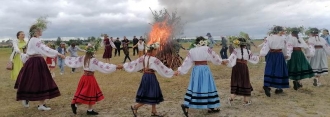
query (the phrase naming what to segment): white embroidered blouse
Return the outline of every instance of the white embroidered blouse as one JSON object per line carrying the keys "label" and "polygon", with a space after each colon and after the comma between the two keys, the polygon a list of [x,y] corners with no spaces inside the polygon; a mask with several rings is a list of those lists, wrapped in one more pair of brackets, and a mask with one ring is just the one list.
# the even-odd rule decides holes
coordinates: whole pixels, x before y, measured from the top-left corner
{"label": "white embroidered blouse", "polygon": [[91,58],[89,64],[89,65],[87,68],[84,64],[84,56],[79,56],[81,57],[66,57],[64,61],[67,66],[72,68],[76,68],[83,67],[84,70],[89,71],[93,71],[91,72],[98,71],[99,71],[103,73],[111,73],[115,71],[117,66],[113,64],[105,63],[102,62],[97,60],[96,58]]}
{"label": "white embroidered blouse", "polygon": [[58,52],[58,51],[55,50],[50,48],[43,43],[40,38],[37,38],[33,37],[33,39],[32,37],[28,43],[28,45],[27,49],[26,54],[21,53],[21,59],[23,62],[24,64],[29,58],[29,56],[34,55],[40,55],[49,57],[54,58],[57,56]]}
{"label": "white embroidered blouse", "polygon": [[261,50],[260,51],[260,56],[266,56],[271,49],[282,49],[282,51],[284,55],[285,56],[291,57],[289,56],[292,56],[288,54],[288,51],[293,51],[291,50],[287,50],[288,46],[292,46],[293,45],[288,42],[287,41],[285,36],[273,35],[270,36],[268,36]]}
{"label": "white embroidered blouse", "polygon": [[131,62],[127,63],[124,64],[123,67],[127,72],[136,72],[142,69],[144,69],[143,62],[143,61],[145,62],[145,66],[147,66],[147,64],[149,64],[149,69],[151,69],[157,71],[157,73],[164,77],[169,78],[170,78],[174,75],[174,71],[171,69],[167,67],[158,59],[156,57],[150,56],[149,63],[148,62],[149,55],[144,55],[135,60]]}
{"label": "white embroidered blouse", "polygon": [[[227,59],[228,61],[227,67],[228,65],[228,67],[232,67],[236,65],[237,58],[238,59],[242,59],[242,52],[241,48],[238,48],[234,49],[232,53],[228,59]],[[243,48],[243,60],[246,60],[250,62],[250,63],[257,64],[259,61],[259,56],[255,55],[252,54],[251,51],[246,49],[247,48]],[[249,53],[247,52],[249,51]],[[250,55],[250,59],[249,57]]]}
{"label": "white embroidered blouse", "polygon": [[306,55],[311,57],[315,55],[315,46],[322,46],[325,51],[329,57],[330,55],[330,47],[325,39],[321,37],[317,36],[310,36],[308,40],[309,50]]}
{"label": "white embroidered blouse", "polygon": [[210,48],[206,46],[201,46],[199,47],[195,47],[189,50],[188,54],[183,63],[178,69],[179,73],[182,74],[187,74],[189,70],[194,64],[195,61],[210,61],[214,64],[217,65],[221,65],[222,61],[222,59]]}

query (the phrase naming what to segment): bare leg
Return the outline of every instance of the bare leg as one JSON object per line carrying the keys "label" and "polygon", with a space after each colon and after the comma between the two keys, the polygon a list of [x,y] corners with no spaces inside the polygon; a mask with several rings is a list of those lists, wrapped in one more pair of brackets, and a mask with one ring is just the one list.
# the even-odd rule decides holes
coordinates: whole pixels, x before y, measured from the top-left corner
{"label": "bare leg", "polygon": [[157,105],[152,105],[152,112],[150,113],[155,114],[157,113],[156,106]]}

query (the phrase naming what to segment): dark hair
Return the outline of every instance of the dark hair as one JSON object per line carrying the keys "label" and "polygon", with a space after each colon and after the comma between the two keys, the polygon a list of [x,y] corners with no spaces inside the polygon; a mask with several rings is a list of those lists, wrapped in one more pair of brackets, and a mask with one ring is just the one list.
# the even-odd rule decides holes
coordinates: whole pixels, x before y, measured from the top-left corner
{"label": "dark hair", "polygon": [[35,35],[34,35],[38,29],[37,25],[33,25],[30,27],[29,34],[30,38],[35,37]]}
{"label": "dark hair", "polygon": [[18,31],[16,35],[18,40],[19,38],[18,37],[20,36],[18,35],[24,31]]}
{"label": "dark hair", "polygon": [[71,43],[71,46],[74,47],[75,47],[76,44],[75,43]]}
{"label": "dark hair", "polygon": [[200,41],[202,41],[206,40],[204,37],[200,36],[196,38],[195,43],[195,44],[199,44]]}
{"label": "dark hair", "polygon": [[[246,39],[242,38],[237,39],[240,41],[241,45],[240,45],[242,57],[241,60],[243,60],[244,56],[243,57],[244,53],[243,48],[246,47],[246,41]],[[250,55],[249,57],[250,53],[249,55],[249,50],[246,48],[247,50],[248,56],[250,60]]]}
{"label": "dark hair", "polygon": [[301,43],[299,40],[299,35],[298,37],[299,31],[293,31],[292,30],[291,35],[297,38],[299,44],[300,43]]}
{"label": "dark hair", "polygon": [[326,29],[322,30],[326,32],[329,34],[329,31]]}
{"label": "dark hair", "polygon": [[283,27],[279,26],[276,26],[274,27],[272,32],[274,33],[272,34],[278,34],[279,32],[284,30]]}

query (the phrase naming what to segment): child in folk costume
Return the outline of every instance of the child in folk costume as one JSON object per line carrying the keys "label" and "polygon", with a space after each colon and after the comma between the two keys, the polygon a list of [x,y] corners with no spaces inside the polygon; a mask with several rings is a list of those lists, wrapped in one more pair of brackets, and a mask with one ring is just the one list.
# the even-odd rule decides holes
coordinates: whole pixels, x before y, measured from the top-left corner
{"label": "child in folk costume", "polygon": [[308,49],[308,46],[302,38],[299,38],[298,33],[299,35],[299,31],[298,29],[294,29],[291,33],[291,36],[289,36],[288,41],[288,54],[292,56],[291,57],[289,61],[287,62],[289,77],[292,81],[293,80],[294,87],[293,87],[296,91],[297,89],[302,87],[300,80],[307,78],[315,77],[313,71],[302,50],[303,49]]}
{"label": "child in folk costume", "polygon": [[156,104],[158,104],[164,100],[160,86],[156,76],[155,73],[156,72],[162,76],[164,77],[171,78],[174,74],[173,70],[169,68],[166,67],[160,60],[155,57],[157,50],[159,47],[159,43],[154,43],[156,44],[150,44],[152,45],[146,47],[147,52],[146,55],[139,57],[138,59],[128,63],[125,63],[123,66],[126,72],[135,72],[141,70],[142,68],[144,73],[142,77],[142,78],[136,97],[136,104],[130,107],[135,117],[137,116],[137,112],[138,108],[146,104],[148,104],[152,105],[151,117],[152,116],[158,116],[156,108]]}
{"label": "child in folk costume", "polygon": [[265,92],[265,94],[269,97],[271,96],[270,91],[270,87],[272,87],[276,88],[275,93],[276,94],[284,93],[282,88],[289,88],[288,68],[286,63],[285,58],[288,58],[290,56],[287,52],[286,39],[283,35],[284,31],[283,27],[279,26],[275,26],[273,29],[274,34],[267,37],[267,39],[260,52],[260,56],[265,56],[267,55],[265,71],[264,76],[264,84],[263,88]]}
{"label": "child in folk costume", "polygon": [[248,61],[254,64],[257,64],[259,60],[259,56],[253,56],[251,52],[251,51],[246,49],[246,39],[242,38],[233,41],[233,43],[239,48],[234,49],[233,53],[230,56],[228,60],[225,60],[226,64],[228,62],[227,66],[229,67],[233,67],[231,77],[231,94],[229,98],[228,99],[228,103],[231,107],[231,103],[236,96],[237,95],[244,96],[244,104],[242,105],[249,105],[251,104],[251,100],[249,100],[249,98],[253,89],[250,82],[248,66],[247,65],[247,61]]}
{"label": "child in folk costume", "polygon": [[27,44],[26,50],[26,54],[22,54],[21,57],[24,64],[23,68],[21,69],[14,87],[17,91],[17,96],[16,100],[23,100],[23,106],[29,107],[29,101],[39,101],[38,110],[46,111],[52,109],[45,106],[45,100],[54,98],[60,96],[60,92],[54,80],[53,79],[43,56],[52,57],[52,58],[58,56],[64,59],[65,56],[50,48],[41,42],[40,36],[42,35],[42,31],[46,28],[45,22],[41,21],[31,26],[30,31],[30,38]]}
{"label": "child in folk costume", "polygon": [[197,37],[195,45],[196,47],[190,49],[187,56],[184,61],[183,63],[178,69],[175,74],[184,74],[188,73],[189,69],[195,64],[191,73],[190,81],[187,90],[184,100],[184,102],[181,106],[185,116],[188,116],[188,109],[190,108],[201,109],[209,109],[208,112],[211,113],[220,112],[220,109],[214,109],[220,107],[220,102],[219,97],[215,83],[210,69],[208,65],[207,66],[207,61],[211,61],[214,64],[219,65],[222,63],[222,59],[210,48],[207,45],[207,41],[205,38],[201,37]]}
{"label": "child in folk costume", "polygon": [[65,63],[68,67],[75,68],[83,67],[84,71],[84,73],[79,82],[76,92],[72,101],[71,106],[73,113],[76,114],[77,109],[77,105],[84,104],[88,105],[87,115],[97,115],[99,114],[92,109],[92,108],[95,103],[104,99],[104,97],[94,76],[94,71],[99,71],[103,73],[111,73],[115,71],[116,69],[120,69],[123,67],[120,65],[116,66],[116,65],[105,63],[99,61],[95,58],[93,56],[95,51],[93,47],[89,47],[86,52],[86,56],[76,57],[68,57],[65,59]]}
{"label": "child in folk costume", "polygon": [[323,75],[328,74],[328,67],[327,54],[329,57],[330,53],[330,48],[328,44],[324,38],[320,37],[319,36],[319,30],[316,28],[312,28],[311,30],[310,28],[311,35],[308,40],[309,48],[310,50],[307,55],[310,61],[310,64],[312,68],[315,75],[315,77],[313,85],[316,86],[320,86],[321,84],[319,80],[320,76]]}
{"label": "child in folk costume", "polygon": [[[56,58],[58,57],[53,58],[51,57],[46,57],[46,62],[51,73],[53,78],[55,77],[55,74],[54,69],[56,65],[56,60],[57,62]],[[52,43],[49,43],[47,44],[49,48],[50,46],[50,48],[55,50],[55,45]]]}

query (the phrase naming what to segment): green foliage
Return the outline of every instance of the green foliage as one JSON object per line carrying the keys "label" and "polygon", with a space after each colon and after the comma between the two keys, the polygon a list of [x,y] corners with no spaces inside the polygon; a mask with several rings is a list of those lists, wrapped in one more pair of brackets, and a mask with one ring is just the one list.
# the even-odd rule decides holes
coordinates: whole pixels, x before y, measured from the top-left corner
{"label": "green foliage", "polygon": [[62,42],[61,37],[58,37],[56,41],[56,45],[59,46],[61,42]]}
{"label": "green foliage", "polygon": [[99,51],[98,50],[101,45],[102,40],[103,39],[99,38],[94,41],[95,46],[94,44],[95,51]]}
{"label": "green foliage", "polygon": [[292,33],[290,32],[297,31],[303,34],[304,32],[304,27],[302,26],[298,27],[286,27],[286,34],[288,35]]}

